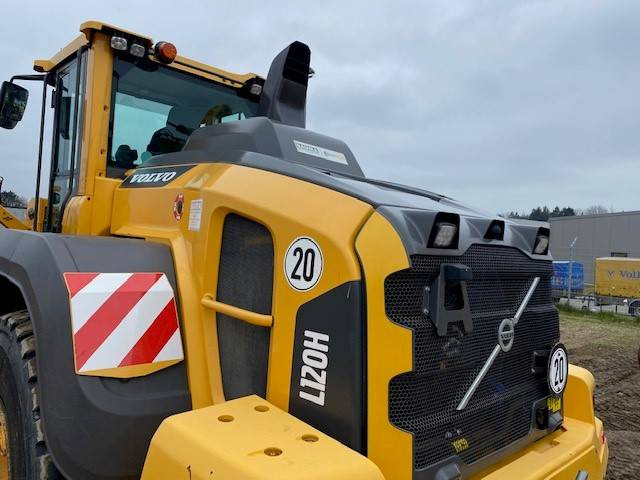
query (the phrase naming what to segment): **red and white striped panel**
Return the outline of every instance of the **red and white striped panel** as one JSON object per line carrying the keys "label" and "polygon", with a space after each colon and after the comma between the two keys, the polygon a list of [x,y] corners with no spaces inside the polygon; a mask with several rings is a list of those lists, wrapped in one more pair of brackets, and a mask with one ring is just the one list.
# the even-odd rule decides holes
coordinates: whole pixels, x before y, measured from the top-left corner
{"label": "red and white striped panel", "polygon": [[69,291],[76,372],[80,374],[89,374],[94,371],[161,362],[178,362],[184,358],[173,289],[164,273],[74,273],[63,274]]}

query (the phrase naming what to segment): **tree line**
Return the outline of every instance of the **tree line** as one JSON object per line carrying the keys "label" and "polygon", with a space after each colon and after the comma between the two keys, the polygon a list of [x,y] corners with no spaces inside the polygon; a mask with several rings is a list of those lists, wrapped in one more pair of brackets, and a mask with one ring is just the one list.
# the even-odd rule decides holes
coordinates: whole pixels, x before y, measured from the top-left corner
{"label": "tree line", "polygon": [[554,217],[559,217],[585,215],[604,214],[613,212],[613,208],[609,209],[601,205],[594,205],[584,209],[569,207],[560,208],[559,205],[552,209],[546,206],[538,207],[533,208],[529,214],[525,212],[522,213],[514,211],[510,211],[504,216],[508,218],[519,218],[540,221],[548,221],[549,218]]}
{"label": "tree line", "polygon": [[18,208],[26,208],[27,202],[25,198],[19,195],[14,192],[9,190],[0,192],[0,205],[7,207]]}

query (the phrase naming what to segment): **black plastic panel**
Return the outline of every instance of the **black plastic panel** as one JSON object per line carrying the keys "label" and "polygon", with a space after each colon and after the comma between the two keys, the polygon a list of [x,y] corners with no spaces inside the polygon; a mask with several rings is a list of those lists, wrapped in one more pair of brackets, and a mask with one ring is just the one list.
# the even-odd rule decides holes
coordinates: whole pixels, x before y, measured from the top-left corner
{"label": "black plastic panel", "polygon": [[191,409],[184,362],[147,376],[126,380],[76,375],[73,362],[72,337],[68,296],[63,277],[63,272],[164,272],[175,290],[176,284],[171,253],[168,247],[139,240],[111,238],[70,236],[1,230],[0,235],[0,272],[20,287],[33,321],[37,351],[38,382],[41,399],[41,412],[47,443],[56,465],[68,478],[94,480],[139,478],[151,438],[164,417]]}
{"label": "black plastic panel", "polygon": [[[364,435],[365,421],[363,392],[364,386],[364,362],[362,301],[361,282],[348,282],[324,294],[305,304],[299,309],[296,321],[296,325],[292,375],[290,391],[289,412],[355,450],[364,453]],[[328,345],[324,405],[319,405],[300,397],[303,360],[304,342],[306,329],[329,337],[325,344]],[[312,376],[304,375],[308,380],[313,380]],[[315,393],[311,390],[305,388],[306,392]],[[315,374],[322,373],[315,369]]]}

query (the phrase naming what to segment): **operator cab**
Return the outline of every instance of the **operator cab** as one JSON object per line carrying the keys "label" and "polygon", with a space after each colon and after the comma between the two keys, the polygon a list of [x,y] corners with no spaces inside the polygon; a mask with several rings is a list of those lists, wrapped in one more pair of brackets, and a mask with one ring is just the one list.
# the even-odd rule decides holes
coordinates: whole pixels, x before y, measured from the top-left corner
{"label": "operator cab", "polygon": [[[20,80],[39,81],[43,83],[41,145],[43,140],[48,95],[52,95],[53,119],[53,141],[51,147],[51,167],[46,201],[36,202],[30,217],[37,230],[72,233],[109,234],[107,220],[97,225],[91,213],[94,204],[109,202],[114,190],[131,170],[168,162],[191,163],[226,161],[236,150],[249,151],[324,171],[364,177],[355,157],[344,142],[305,130],[307,84],[311,75],[309,46],[295,41],[274,59],[266,81],[254,74],[237,75],[178,56],[175,46],[167,42],[153,43],[152,39],[98,22],[87,22],[80,27],[82,34],[50,60],[36,60],[34,67],[39,75],[17,76],[4,83],[0,98],[0,127],[13,128],[21,118],[26,106],[28,91],[13,82]],[[226,125],[239,120],[245,126],[237,128]],[[194,159],[193,151],[199,148],[203,154]],[[38,163],[38,179],[42,160],[42,147]],[[193,155],[181,155],[186,148]],[[90,203],[96,195],[105,197]],[[40,198],[38,181],[36,197]]]}
{"label": "operator cab", "polygon": [[[51,166],[47,198],[35,203],[24,228],[56,232],[107,234],[104,224],[99,227],[89,225],[85,220],[91,218],[91,198],[98,195],[110,196],[129,170],[141,167],[155,156],[181,151],[191,133],[202,127],[250,118],[257,114],[264,80],[252,73],[235,74],[177,55],[176,47],[167,42],[154,43],[152,39],[99,22],[89,21],[80,26],[82,34],[49,60],[35,60],[34,67],[38,75],[18,75],[3,83],[0,93],[0,127],[11,129],[20,121],[26,108],[29,92],[16,82],[35,81],[43,84],[41,109],[40,150],[38,162],[38,181],[44,154],[43,140],[46,124],[52,122]],[[49,106],[53,109],[53,119],[47,118]],[[41,197],[37,181],[36,198]]]}

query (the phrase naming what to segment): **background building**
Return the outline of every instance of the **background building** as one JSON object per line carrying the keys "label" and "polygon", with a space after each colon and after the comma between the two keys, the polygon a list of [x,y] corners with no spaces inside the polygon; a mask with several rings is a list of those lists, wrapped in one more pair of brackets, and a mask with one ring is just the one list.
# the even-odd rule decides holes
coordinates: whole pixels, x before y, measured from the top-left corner
{"label": "background building", "polygon": [[548,219],[551,229],[550,249],[555,260],[570,260],[570,245],[574,238],[578,237],[574,251],[574,260],[584,264],[584,281],[588,284],[594,284],[594,264],[596,258],[613,256],[628,257],[640,257],[640,211],[633,211],[598,215],[589,215],[569,217],[553,217]]}

